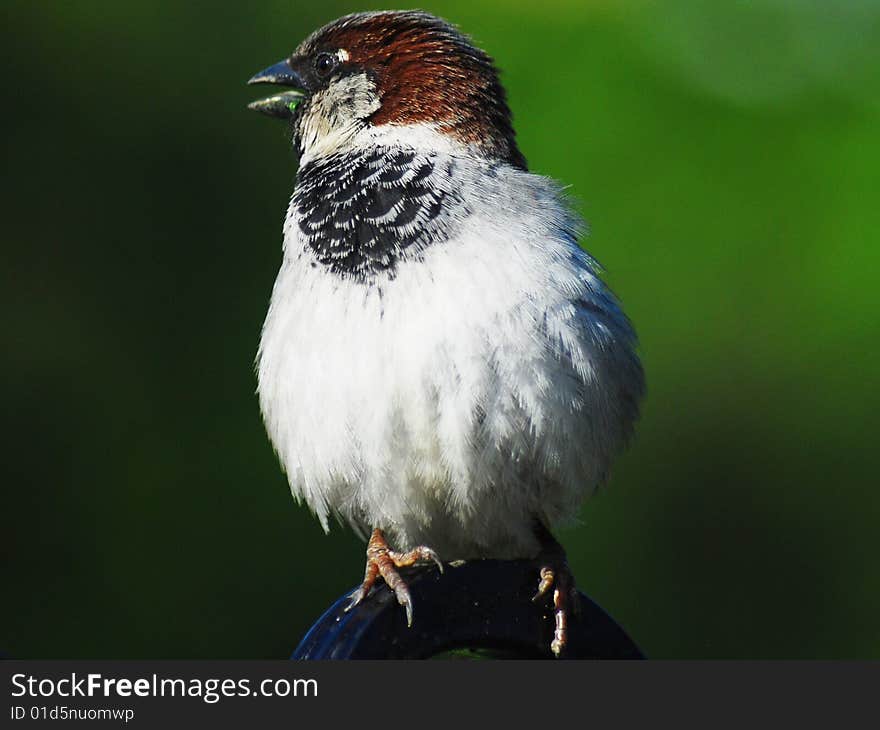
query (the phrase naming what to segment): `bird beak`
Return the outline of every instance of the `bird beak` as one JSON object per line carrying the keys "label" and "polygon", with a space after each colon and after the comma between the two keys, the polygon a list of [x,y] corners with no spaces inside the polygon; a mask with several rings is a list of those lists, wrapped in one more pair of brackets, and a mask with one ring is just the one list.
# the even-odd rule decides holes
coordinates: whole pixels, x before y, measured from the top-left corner
{"label": "bird beak", "polygon": [[250,103],[247,108],[275,117],[286,119],[292,117],[296,106],[304,96],[305,85],[303,79],[292,67],[289,60],[285,60],[275,64],[254,75],[247,83],[252,84],[272,84],[282,86],[294,87],[292,91],[287,91]]}

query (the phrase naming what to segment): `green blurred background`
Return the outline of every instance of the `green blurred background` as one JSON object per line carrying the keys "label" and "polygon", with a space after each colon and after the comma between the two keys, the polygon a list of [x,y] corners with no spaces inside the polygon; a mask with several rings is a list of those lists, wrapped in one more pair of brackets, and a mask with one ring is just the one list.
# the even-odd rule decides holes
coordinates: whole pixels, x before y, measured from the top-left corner
{"label": "green blurred background", "polygon": [[[639,330],[650,389],[637,437],[606,490],[583,507],[581,525],[560,533],[582,587],[620,621],[652,657],[880,657],[877,474],[880,250],[880,1],[761,0],[752,2],[518,1],[463,0],[422,6],[457,23],[496,58],[504,73],[522,148],[533,170],[567,182],[593,229],[586,245],[601,261]],[[340,2],[7,2],[0,37],[5,58],[2,309],[3,488],[1,650],[20,658],[285,657],[324,608],[362,576],[362,545],[339,527],[325,537],[306,508],[295,506],[262,428],[251,365],[280,255],[280,226],[296,168],[283,125],[246,111],[249,75],[286,55],[310,30],[344,13],[378,6]]]}

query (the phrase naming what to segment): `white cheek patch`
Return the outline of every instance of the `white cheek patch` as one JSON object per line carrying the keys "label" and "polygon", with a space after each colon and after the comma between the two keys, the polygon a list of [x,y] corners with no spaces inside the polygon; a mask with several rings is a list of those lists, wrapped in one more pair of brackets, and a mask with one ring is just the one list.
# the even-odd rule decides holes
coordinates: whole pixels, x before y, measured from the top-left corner
{"label": "white cheek patch", "polygon": [[304,158],[332,152],[351,138],[362,126],[361,122],[379,109],[380,104],[375,85],[364,73],[344,77],[313,96],[308,109],[301,122],[302,153]]}
{"label": "white cheek patch", "polygon": [[336,53],[337,58],[340,62],[344,63],[350,60],[350,56],[349,52],[345,49],[338,49]]}

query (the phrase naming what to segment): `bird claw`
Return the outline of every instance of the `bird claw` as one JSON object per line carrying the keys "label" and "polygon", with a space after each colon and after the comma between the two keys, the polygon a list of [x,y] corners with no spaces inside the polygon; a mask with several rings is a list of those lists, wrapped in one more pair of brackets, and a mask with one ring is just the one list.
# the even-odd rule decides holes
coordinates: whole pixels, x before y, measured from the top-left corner
{"label": "bird claw", "polygon": [[411,628],[413,620],[413,608],[411,596],[407,586],[402,582],[394,587],[394,592],[397,598],[399,605],[403,606],[406,612],[407,626]]}
{"label": "bird claw", "polygon": [[546,556],[553,564],[543,564],[540,570],[540,578],[536,594],[532,598],[533,603],[548,595],[552,587],[552,593],[554,612],[554,634],[550,645],[551,651],[556,658],[560,657],[568,642],[568,620],[570,615],[579,613],[579,598],[575,586],[573,576],[563,553],[559,555]]}
{"label": "bird claw", "polygon": [[409,551],[402,553],[391,550],[382,531],[375,528],[367,546],[367,560],[364,580],[361,586],[351,594],[351,599],[343,611],[347,612],[360,603],[370,592],[377,579],[381,577],[394,593],[398,602],[406,610],[407,626],[411,628],[413,621],[413,607],[411,595],[407,586],[397,569],[403,567],[408,567],[419,561],[431,560],[436,564],[440,572],[443,573],[443,565],[435,551],[425,546],[419,546]]}
{"label": "bird claw", "polygon": [[430,560],[434,562],[438,568],[440,573],[444,574],[444,567],[437,553],[431,548],[421,546],[415,549],[417,551],[421,551],[423,557],[420,559],[426,560]]}
{"label": "bird claw", "polygon": [[346,605],[343,610],[346,613],[356,606],[362,601],[366,594],[366,593],[362,585],[351,594],[349,601]]}
{"label": "bird claw", "polygon": [[552,568],[548,566],[543,566],[540,571],[540,580],[537,591],[531,600],[536,602],[546,595],[549,589],[553,584],[555,578],[555,574]]}

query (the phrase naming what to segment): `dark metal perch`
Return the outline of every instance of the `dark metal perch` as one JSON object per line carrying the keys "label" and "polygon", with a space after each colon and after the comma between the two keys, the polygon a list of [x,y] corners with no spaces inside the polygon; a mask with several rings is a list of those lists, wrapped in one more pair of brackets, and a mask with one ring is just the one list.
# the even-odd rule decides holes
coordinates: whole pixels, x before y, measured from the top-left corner
{"label": "dark metal perch", "polygon": [[[475,560],[458,565],[446,565],[442,576],[435,566],[421,566],[400,571],[409,585],[413,600],[415,618],[412,628],[406,626],[405,613],[384,583],[377,586],[366,600],[346,614],[348,594],[341,597],[314,624],[292,655],[291,659],[404,659],[427,658],[458,650],[474,650],[494,658],[551,659],[550,648],[554,625],[551,598],[532,603],[537,583],[537,570],[534,561]],[[626,632],[593,601],[581,592],[579,613],[571,618],[568,646],[562,658],[585,659],[643,659],[642,653]]]}

